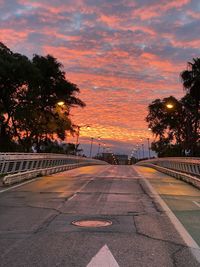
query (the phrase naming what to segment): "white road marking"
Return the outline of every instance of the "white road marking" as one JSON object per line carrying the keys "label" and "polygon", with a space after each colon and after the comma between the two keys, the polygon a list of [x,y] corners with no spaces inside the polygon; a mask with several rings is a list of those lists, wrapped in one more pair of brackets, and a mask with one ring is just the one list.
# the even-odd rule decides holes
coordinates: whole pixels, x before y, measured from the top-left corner
{"label": "white road marking", "polygon": [[98,252],[91,260],[87,267],[101,267],[99,266],[106,267],[119,267],[118,263],[117,262],[109,249],[107,245],[104,245]]}
{"label": "white road marking", "polygon": [[30,180],[16,185],[2,190],[0,192],[1,193],[12,190],[12,189],[17,188],[21,186],[25,185],[32,182],[37,181],[43,178],[44,177],[39,177],[41,178],[35,178]]}
{"label": "white road marking", "polygon": [[[12,190],[12,189],[17,188],[21,186],[25,185],[32,182],[37,181],[44,178],[46,176],[41,176],[43,177],[37,177],[35,178],[21,183],[10,187],[2,190],[1,189],[0,193],[4,193],[4,192]],[[86,185],[82,185],[84,186],[79,189],[80,190],[81,190],[88,184],[84,184]],[[101,172],[100,170],[100,174],[105,171],[106,170],[102,170]],[[56,173],[51,176],[56,175],[60,173]],[[109,165],[106,169],[107,171],[108,167],[110,168],[110,167]],[[92,179],[94,178],[90,179],[91,180],[87,182],[89,183]],[[72,199],[72,198],[74,195],[70,198]],[[76,191],[75,194],[77,193]],[[66,172],[65,170],[64,172]]]}
{"label": "white road marking", "polygon": [[71,196],[71,197],[67,199],[69,201],[73,199],[77,194],[76,192],[75,194]]}
{"label": "white road marking", "polygon": [[160,204],[163,210],[164,211],[165,211],[171,221],[181,236],[184,241],[190,249],[192,253],[195,257],[199,264],[200,262],[200,248],[196,242],[187,231],[182,224],[170,209],[164,201],[156,191],[150,183],[146,178],[143,178],[143,182],[144,181],[151,192],[151,196]]}
{"label": "white road marking", "polygon": [[200,208],[200,203],[196,202],[197,201],[192,201],[192,202]]}

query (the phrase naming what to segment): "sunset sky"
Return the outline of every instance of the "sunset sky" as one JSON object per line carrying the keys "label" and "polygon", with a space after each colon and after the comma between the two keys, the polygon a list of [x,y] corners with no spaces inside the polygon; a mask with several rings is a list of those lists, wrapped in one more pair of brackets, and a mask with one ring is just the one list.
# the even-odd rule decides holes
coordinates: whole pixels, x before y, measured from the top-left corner
{"label": "sunset sky", "polygon": [[[179,74],[186,68],[186,62],[200,56],[200,0],[194,0],[72,0],[44,0],[40,1],[16,0],[0,0],[0,40],[13,51],[22,53],[31,58],[34,53],[43,55],[50,54],[56,57],[63,64],[67,79],[77,84],[81,91],[80,98],[87,103],[87,108],[72,110],[72,118],[74,122],[80,125],[90,124],[90,129],[81,128],[80,142],[87,153],[91,137],[96,138],[101,135],[101,140],[115,152],[124,153],[130,153],[134,145],[144,138],[145,145],[148,136],[153,140],[145,122],[148,104],[157,98],[161,98],[173,95],[179,98],[184,94]],[[98,147],[94,147],[93,153],[94,155]]]}

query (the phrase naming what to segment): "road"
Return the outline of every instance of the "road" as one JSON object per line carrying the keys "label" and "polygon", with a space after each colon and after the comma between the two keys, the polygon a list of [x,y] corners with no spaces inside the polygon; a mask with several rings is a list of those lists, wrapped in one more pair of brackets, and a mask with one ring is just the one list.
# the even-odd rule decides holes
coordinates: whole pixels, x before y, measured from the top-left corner
{"label": "road", "polygon": [[176,216],[181,222],[193,238],[198,244],[200,247],[200,190],[179,180],[173,178],[149,168],[139,167],[138,169],[141,173],[143,177],[147,179],[159,194]]}
{"label": "road", "polygon": [[[34,181],[1,193],[0,198],[0,266],[13,267],[51,266],[80,267],[135,267],[146,266],[150,267],[187,266],[195,267],[200,265],[193,256],[190,249],[184,242],[167,215],[160,205],[152,198],[152,194],[149,190],[143,176],[153,183],[163,178],[161,174],[154,173],[151,169],[148,170],[142,167],[124,166],[89,166],[46,177],[39,178]],[[103,227],[82,227],[73,225],[72,222],[81,220],[96,220],[112,222],[112,225]]]}

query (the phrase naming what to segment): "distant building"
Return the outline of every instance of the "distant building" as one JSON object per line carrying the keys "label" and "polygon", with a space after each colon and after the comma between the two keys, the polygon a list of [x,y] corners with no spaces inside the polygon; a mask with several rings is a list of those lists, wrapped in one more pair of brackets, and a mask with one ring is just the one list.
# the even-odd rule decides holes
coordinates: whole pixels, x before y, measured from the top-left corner
{"label": "distant building", "polygon": [[119,165],[127,165],[128,163],[128,155],[124,154],[115,154],[115,157]]}

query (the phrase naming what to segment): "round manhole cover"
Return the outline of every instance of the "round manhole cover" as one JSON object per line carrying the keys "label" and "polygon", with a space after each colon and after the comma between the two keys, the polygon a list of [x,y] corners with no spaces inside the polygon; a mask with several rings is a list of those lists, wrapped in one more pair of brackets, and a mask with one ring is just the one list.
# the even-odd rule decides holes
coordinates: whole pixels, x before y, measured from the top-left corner
{"label": "round manhole cover", "polygon": [[112,225],[112,222],[108,220],[91,219],[85,219],[87,220],[83,220],[73,221],[72,224],[76,226],[85,227],[104,227]]}

